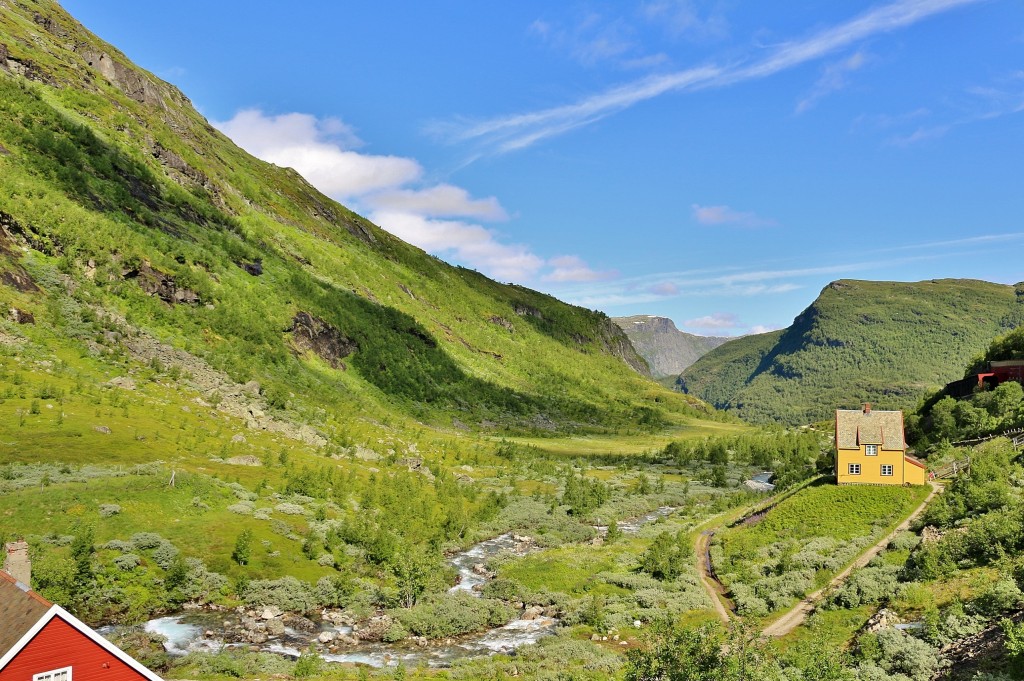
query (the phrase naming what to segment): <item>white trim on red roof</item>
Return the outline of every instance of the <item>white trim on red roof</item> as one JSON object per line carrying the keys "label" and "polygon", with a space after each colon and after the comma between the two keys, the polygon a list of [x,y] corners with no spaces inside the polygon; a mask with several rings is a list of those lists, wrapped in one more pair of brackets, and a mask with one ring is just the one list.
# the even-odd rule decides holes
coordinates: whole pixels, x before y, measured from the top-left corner
{"label": "white trim on red roof", "polygon": [[34,624],[10,650],[6,651],[0,659],[0,671],[4,668],[44,628],[54,617],[58,617],[92,641],[139,673],[150,681],[163,681],[163,679],[140,663],[58,605],[52,605],[50,609]]}

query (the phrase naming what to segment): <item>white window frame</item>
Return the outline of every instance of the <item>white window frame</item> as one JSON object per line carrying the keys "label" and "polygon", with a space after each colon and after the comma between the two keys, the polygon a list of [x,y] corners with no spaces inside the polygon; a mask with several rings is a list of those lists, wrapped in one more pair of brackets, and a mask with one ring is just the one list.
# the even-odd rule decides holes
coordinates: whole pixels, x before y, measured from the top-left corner
{"label": "white window frame", "polygon": [[857,463],[848,463],[848,475],[861,475],[861,464]]}
{"label": "white window frame", "polygon": [[[893,476],[894,472],[894,466],[890,464],[884,464],[880,466],[880,475],[887,477]],[[888,472],[885,470],[888,469]]]}
{"label": "white window frame", "polygon": [[866,444],[865,447],[865,456],[878,456],[878,445],[874,444]]}
{"label": "white window frame", "polygon": [[36,674],[33,674],[32,681],[72,681],[72,669],[71,665],[66,667],[60,668]]}

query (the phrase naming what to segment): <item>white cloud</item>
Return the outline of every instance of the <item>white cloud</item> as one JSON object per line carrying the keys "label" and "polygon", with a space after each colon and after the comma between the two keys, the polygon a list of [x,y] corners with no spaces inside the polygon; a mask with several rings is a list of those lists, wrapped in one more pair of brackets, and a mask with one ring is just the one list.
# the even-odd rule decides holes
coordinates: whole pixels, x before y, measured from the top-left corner
{"label": "white cloud", "polygon": [[617,277],[617,272],[613,271],[598,272],[592,269],[579,257],[570,255],[552,258],[546,264],[553,269],[543,276],[543,280],[551,282],[590,282],[611,279]]}
{"label": "white cloud", "polygon": [[718,7],[714,7],[704,18],[693,0],[652,0],[641,5],[641,12],[645,19],[660,26],[673,38],[683,37],[699,41],[722,38],[728,31],[728,23]]}
{"label": "white cloud", "polygon": [[501,280],[524,280],[534,277],[544,266],[544,260],[530,251],[526,245],[500,243],[491,231],[479,225],[459,221],[431,219],[423,216],[405,212],[375,211],[369,215],[371,220],[402,239],[433,253],[452,255],[457,259]]}
{"label": "white cloud", "polygon": [[899,0],[890,4],[874,8],[842,24],[822,30],[807,38],[782,44],[765,57],[752,62],[723,65],[708,64],[670,73],[645,77],[585,98],[577,102],[532,112],[503,116],[476,122],[461,121],[432,125],[433,131],[455,142],[474,142],[480,145],[480,153],[500,154],[528,147],[540,141],[592,123],[642,102],[670,92],[691,90],[708,87],[723,87],[749,80],[763,78],[825,56],[871,36],[900,29],[932,16],[979,0]]}
{"label": "white cloud", "polygon": [[830,94],[846,87],[849,74],[861,69],[870,59],[864,51],[859,51],[845,59],[826,65],[821,76],[810,93],[798,102],[795,113],[800,114],[810,109],[820,100]]}
{"label": "white cloud", "polygon": [[475,199],[463,188],[448,184],[414,188],[406,186],[421,179],[424,169],[411,158],[363,154],[349,149],[362,144],[350,126],[336,118],[319,119],[309,114],[295,113],[268,116],[255,108],[238,112],[231,120],[213,124],[253,155],[278,165],[294,168],[319,190],[341,201],[353,201],[370,209],[369,219],[399,237],[434,254],[450,256],[457,261],[498,279],[516,281],[530,280],[545,272],[544,280],[556,282],[595,281],[615,276],[613,272],[595,272],[576,256],[563,256],[547,262],[524,244],[504,244],[498,234],[475,222],[437,218],[469,218],[482,221],[505,220],[509,217],[496,197]]}
{"label": "white cloud", "polygon": [[679,294],[680,290],[677,284],[670,281],[664,281],[651,286],[646,290],[652,293],[661,296],[674,296]]}
{"label": "white cloud", "polygon": [[715,206],[702,206],[694,203],[691,207],[694,217],[699,224],[712,226],[719,225],[732,225],[746,227],[770,226],[776,224],[773,220],[762,218],[751,212],[738,211],[725,205]]}
{"label": "white cloud", "polygon": [[741,326],[736,314],[717,312],[710,315],[684,321],[683,325],[691,328],[703,330],[716,330],[737,328]]}
{"label": "white cloud", "polygon": [[375,210],[408,212],[433,217],[469,217],[489,221],[509,219],[496,197],[473,199],[465,189],[447,184],[441,184],[421,190],[393,189],[371,194],[363,198],[362,202]]}
{"label": "white cloud", "polygon": [[231,120],[213,124],[240,146],[259,158],[281,166],[293,168],[320,190],[338,199],[352,198],[372,191],[395,187],[419,179],[423,172],[420,164],[410,158],[361,154],[344,148],[346,144],[353,145],[357,140],[349,127],[337,119],[320,120],[309,114],[296,113],[268,116],[255,109],[239,111]]}
{"label": "white cloud", "polygon": [[534,21],[529,28],[529,32],[542,40],[550,47],[564,52],[583,65],[592,66],[600,62],[619,58],[633,51],[636,47],[630,26],[620,19],[607,20],[597,12],[587,11],[577,18],[574,24],[568,27],[541,20]]}
{"label": "white cloud", "polygon": [[749,334],[758,334],[767,333],[776,330],[781,327],[761,325],[753,325],[749,330]]}

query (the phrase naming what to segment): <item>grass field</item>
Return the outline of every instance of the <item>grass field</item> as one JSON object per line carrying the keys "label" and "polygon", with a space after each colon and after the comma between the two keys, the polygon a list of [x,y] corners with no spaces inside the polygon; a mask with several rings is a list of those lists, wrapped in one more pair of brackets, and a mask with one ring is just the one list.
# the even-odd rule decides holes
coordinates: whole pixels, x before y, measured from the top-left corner
{"label": "grass field", "polygon": [[718,574],[733,596],[740,614],[762,616],[785,608],[807,593],[823,585],[851,561],[867,546],[889,531],[919,505],[930,490],[926,487],[915,488],[854,486],[840,487],[827,482],[819,482],[782,501],[760,521],[724,529],[717,534],[712,549],[712,558]]}

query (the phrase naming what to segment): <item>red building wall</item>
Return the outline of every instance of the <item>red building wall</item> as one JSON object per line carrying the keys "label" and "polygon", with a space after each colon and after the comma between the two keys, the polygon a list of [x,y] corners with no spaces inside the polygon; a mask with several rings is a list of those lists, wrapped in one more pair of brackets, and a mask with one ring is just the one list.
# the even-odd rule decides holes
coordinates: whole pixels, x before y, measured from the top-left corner
{"label": "red building wall", "polygon": [[58,616],[53,617],[35,636],[0,672],[0,681],[31,681],[34,674],[49,671],[68,666],[72,667],[71,681],[146,681],[144,676],[93,641]]}

